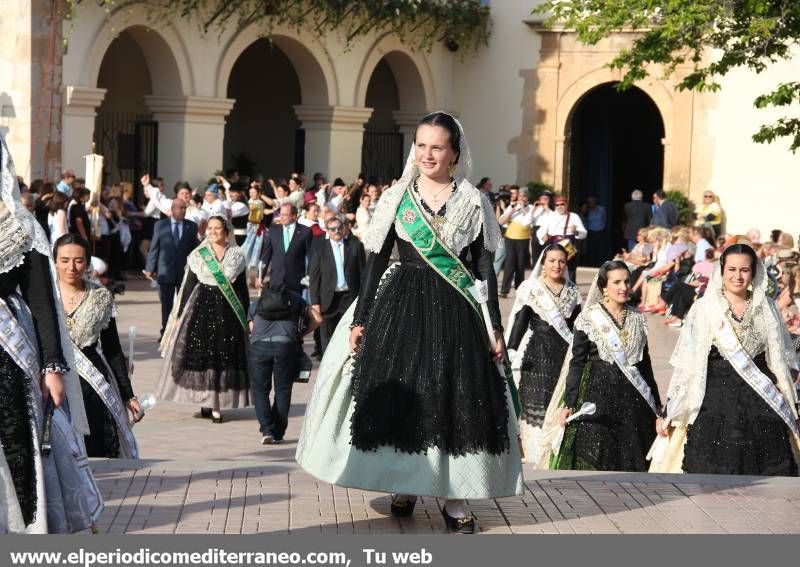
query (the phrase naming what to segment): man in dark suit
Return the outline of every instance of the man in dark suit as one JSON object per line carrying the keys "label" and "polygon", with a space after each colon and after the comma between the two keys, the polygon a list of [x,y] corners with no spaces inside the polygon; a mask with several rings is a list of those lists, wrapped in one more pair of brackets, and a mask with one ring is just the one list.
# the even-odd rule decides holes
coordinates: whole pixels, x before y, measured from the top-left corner
{"label": "man in dark suit", "polygon": [[270,286],[275,287],[283,283],[288,289],[302,294],[302,286],[301,281],[306,273],[306,261],[310,253],[312,240],[312,233],[310,228],[297,223],[298,210],[294,205],[286,203],[281,205],[279,214],[280,226],[274,226],[269,229],[262,256],[262,262],[266,271],[271,265]]}
{"label": "man in dark suit", "polygon": [[671,229],[678,224],[678,213],[676,205],[668,200],[666,192],[662,190],[658,190],[653,195],[653,201],[656,207],[652,217],[652,224],[668,229]]}
{"label": "man in dark suit", "polygon": [[183,278],[188,255],[198,244],[198,227],[194,222],[185,219],[187,206],[186,202],[180,199],[173,199],[171,207],[171,218],[163,219],[155,224],[153,237],[147,257],[145,275],[151,280],[156,273],[159,286],[159,296],[162,308],[162,321],[161,334],[163,335],[174,301],[175,293]]}
{"label": "man in dark suit", "polygon": [[321,334],[321,350],[323,354],[343,314],[360,292],[361,275],[366,261],[365,251],[362,243],[354,238],[344,239],[345,226],[343,220],[338,215],[328,219],[326,227],[328,239],[319,238],[314,242],[309,267],[309,290],[312,308],[322,315]]}
{"label": "man in dark suit", "polygon": [[631,251],[636,244],[637,235],[639,230],[650,225],[652,214],[651,206],[643,201],[643,192],[637,189],[632,192],[631,197],[631,201],[625,204],[624,209],[625,220],[624,221],[624,237],[627,241],[628,245],[628,251]]}

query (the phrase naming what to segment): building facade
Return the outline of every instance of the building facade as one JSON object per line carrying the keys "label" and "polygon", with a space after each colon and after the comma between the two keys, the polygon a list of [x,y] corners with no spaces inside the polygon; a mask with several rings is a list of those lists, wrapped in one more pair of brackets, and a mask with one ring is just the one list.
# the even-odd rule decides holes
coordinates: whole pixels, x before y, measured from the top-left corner
{"label": "building facade", "polygon": [[720,93],[676,92],[676,77],[663,79],[657,69],[650,79],[621,94],[613,87],[620,75],[606,67],[613,55],[631,42],[631,35],[614,36],[595,46],[581,45],[570,30],[544,28],[531,14],[536,2],[493,0],[491,43],[470,55],[438,45],[429,53],[419,52],[390,35],[369,34],[348,47],[337,32],[320,36],[312,30],[276,29],[267,41],[256,27],[201,34],[195,21],[154,22],[142,8],[106,11],[95,3],[79,3],[75,19],[58,29],[45,1],[14,2],[15,21],[0,21],[0,128],[6,133],[25,177],[52,176],[62,167],[79,168],[93,141],[108,160],[108,181],[133,180],[145,172],[157,173],[170,184],[182,178],[200,186],[218,169],[233,167],[280,178],[299,168],[309,174],[318,171],[350,181],[360,170],[389,180],[400,172],[416,121],[429,110],[446,109],[460,116],[472,145],[476,177],[490,176],[498,183],[541,181],[568,195],[574,207],[593,194],[609,209],[611,226],[619,226],[621,208],[632,190],[678,189],[698,203],[703,190],[715,190],[726,213],[728,232],[777,228],[800,232],[790,204],[797,199],[798,160],[781,140],[773,145],[754,144],[750,137],[760,124],[773,121],[780,113],[752,108],[754,98],[780,81],[797,76],[800,60],[785,61],[758,75],[739,70],[724,78]]}

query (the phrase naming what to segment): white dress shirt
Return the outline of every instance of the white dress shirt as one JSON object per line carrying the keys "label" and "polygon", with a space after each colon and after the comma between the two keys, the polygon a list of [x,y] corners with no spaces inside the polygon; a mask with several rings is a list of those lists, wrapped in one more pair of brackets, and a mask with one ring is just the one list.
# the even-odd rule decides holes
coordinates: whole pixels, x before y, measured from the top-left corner
{"label": "white dress shirt", "polygon": [[537,236],[541,245],[546,243],[545,237],[550,238],[562,236],[571,236],[578,240],[586,239],[587,231],[579,215],[572,213],[559,214],[558,212],[552,212],[544,218],[537,232]]}

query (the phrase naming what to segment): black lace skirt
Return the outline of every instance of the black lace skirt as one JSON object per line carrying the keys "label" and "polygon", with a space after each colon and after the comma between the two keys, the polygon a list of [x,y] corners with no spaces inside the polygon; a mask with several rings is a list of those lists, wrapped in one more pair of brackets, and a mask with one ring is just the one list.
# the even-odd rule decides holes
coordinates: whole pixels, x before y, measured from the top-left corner
{"label": "black lace skirt", "polygon": [[426,265],[407,262],[398,266],[382,284],[371,309],[354,367],[352,381],[355,406],[351,427],[353,445],[360,450],[374,450],[381,446],[390,446],[407,453],[423,452],[431,446],[451,455],[484,452],[499,454],[509,449],[508,415],[505,380],[499,373],[491,359],[485,327],[473,307],[449,284]]}
{"label": "black lace skirt", "polygon": [[[793,476],[798,474],[797,465],[792,452],[788,428],[784,422],[752,388],[737,374],[735,370],[716,348],[712,346],[708,361],[706,391],[701,408],[693,425],[688,428],[684,455],[683,470],[688,473]],[[753,360],[761,371],[774,380],[774,376],[768,368],[765,355],[761,354]]]}
{"label": "black lace skirt", "polygon": [[554,328],[546,323],[537,324],[522,359],[519,394],[522,410],[520,418],[529,424],[536,427],[542,425],[548,405],[552,396],[569,346]]}
{"label": "black lace skirt", "polygon": [[650,467],[645,457],[655,439],[655,414],[638,391],[616,365],[597,359],[587,364],[581,383],[577,409],[585,402],[594,402],[597,407],[595,415],[579,418],[567,426],[559,455],[555,459],[553,468],[574,470],[579,469],[589,470],[645,472]]}
{"label": "black lace skirt", "polygon": [[17,498],[21,507],[23,519],[26,525],[33,521],[36,507],[36,480],[34,466],[33,440],[30,427],[28,402],[26,395],[26,375],[3,349],[0,349],[0,439],[5,457],[9,466]]}
{"label": "black lace skirt", "polygon": [[225,392],[231,390],[239,391],[248,389],[246,336],[242,325],[228,302],[216,286],[198,284],[194,292],[195,297],[187,303],[188,317],[184,324],[185,328],[179,334],[172,363],[172,375],[174,380],[180,387],[191,390]]}
{"label": "black lace skirt", "polygon": [[[87,418],[90,430],[90,435],[85,435],[84,439],[88,456],[95,457],[118,458],[120,454],[120,447],[116,423],[114,419],[101,399],[85,379],[81,378],[80,381]],[[91,361],[95,368],[102,373],[108,383],[111,378],[108,371],[100,356],[97,352],[95,345],[82,349],[83,354]]]}

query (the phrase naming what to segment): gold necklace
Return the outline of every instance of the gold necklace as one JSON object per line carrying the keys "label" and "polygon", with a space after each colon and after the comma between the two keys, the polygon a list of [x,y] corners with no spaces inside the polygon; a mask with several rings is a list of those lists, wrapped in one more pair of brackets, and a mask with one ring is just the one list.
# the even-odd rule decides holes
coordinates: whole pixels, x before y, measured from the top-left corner
{"label": "gold necklace", "polygon": [[445,189],[449,187],[452,181],[453,180],[448,180],[431,198],[431,199],[437,206],[440,201],[438,197]]}

